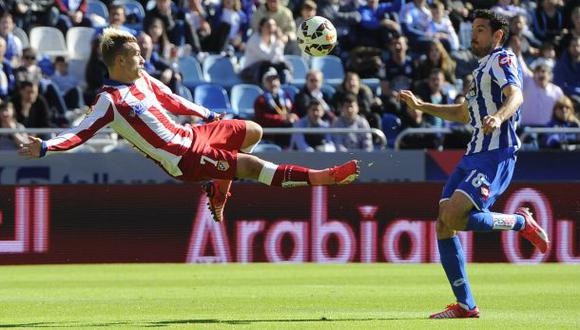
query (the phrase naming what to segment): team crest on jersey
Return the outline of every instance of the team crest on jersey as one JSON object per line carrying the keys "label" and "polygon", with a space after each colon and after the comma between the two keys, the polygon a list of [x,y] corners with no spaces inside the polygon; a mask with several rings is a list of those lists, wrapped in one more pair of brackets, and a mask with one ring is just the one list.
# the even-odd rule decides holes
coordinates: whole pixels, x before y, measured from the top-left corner
{"label": "team crest on jersey", "polygon": [[136,103],[130,105],[132,109],[129,115],[132,117],[134,117],[138,115],[140,115],[145,112],[147,108],[141,103]]}
{"label": "team crest on jersey", "polygon": [[500,66],[510,66],[512,61],[510,56],[508,55],[499,55],[498,57],[498,61]]}
{"label": "team crest on jersey", "polygon": [[481,186],[481,194],[484,201],[487,201],[489,197],[491,192],[488,186],[484,184],[484,185]]}
{"label": "team crest on jersey", "polygon": [[229,168],[229,163],[226,161],[220,160],[216,163],[216,168],[220,171],[226,172]]}
{"label": "team crest on jersey", "polygon": [[91,105],[90,108],[89,106],[86,112],[85,115],[86,116],[88,117],[91,114],[93,113],[94,109],[93,105],[92,107]]}

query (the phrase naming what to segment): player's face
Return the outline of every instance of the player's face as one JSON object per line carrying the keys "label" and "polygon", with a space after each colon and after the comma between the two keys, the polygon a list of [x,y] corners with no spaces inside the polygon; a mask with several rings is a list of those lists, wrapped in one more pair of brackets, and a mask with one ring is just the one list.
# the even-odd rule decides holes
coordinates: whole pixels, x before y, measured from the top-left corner
{"label": "player's face", "polygon": [[478,57],[483,57],[489,54],[493,50],[494,44],[493,35],[489,20],[477,18],[473,21],[472,38],[471,44],[472,48],[472,53]]}
{"label": "player's face", "polygon": [[129,49],[121,62],[121,64],[127,80],[135,80],[139,78],[141,69],[143,68],[145,62],[141,54],[140,48],[137,43],[133,42],[127,44]]}

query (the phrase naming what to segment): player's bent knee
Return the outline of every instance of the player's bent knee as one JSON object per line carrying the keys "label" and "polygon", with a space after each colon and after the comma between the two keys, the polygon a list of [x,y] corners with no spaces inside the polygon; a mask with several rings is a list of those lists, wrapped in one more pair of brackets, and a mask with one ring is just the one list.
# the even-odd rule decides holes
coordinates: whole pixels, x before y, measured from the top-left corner
{"label": "player's bent knee", "polygon": [[448,228],[452,230],[463,230],[465,214],[462,212],[458,212],[456,208],[451,205],[447,205],[440,207],[439,216],[439,220]]}
{"label": "player's bent knee", "polygon": [[263,130],[261,126],[258,124],[252,121],[246,121],[246,135],[251,137],[255,142],[257,142],[261,139],[263,134]]}

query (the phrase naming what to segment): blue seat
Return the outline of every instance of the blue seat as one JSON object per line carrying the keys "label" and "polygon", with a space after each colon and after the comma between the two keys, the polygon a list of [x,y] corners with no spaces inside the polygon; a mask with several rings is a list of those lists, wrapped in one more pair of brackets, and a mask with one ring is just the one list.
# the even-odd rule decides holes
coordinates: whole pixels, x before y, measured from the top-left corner
{"label": "blue seat", "polygon": [[328,97],[332,99],[335,93],[336,93],[336,89],[332,86],[327,84],[323,84],[321,87],[321,91],[325,94],[328,94]]}
{"label": "blue seat", "polygon": [[136,0],[118,0],[114,3],[122,4],[125,9],[125,13],[127,21],[126,25],[131,28],[139,31],[143,30],[143,23],[146,15],[145,10],[140,2]]}
{"label": "blue seat", "polygon": [[234,114],[239,116],[240,118],[247,119],[253,118],[254,114],[254,103],[257,97],[263,94],[263,90],[259,87],[255,85],[247,84],[239,84],[233,86],[230,93],[230,96],[232,107]]}
{"label": "blue seat", "polygon": [[285,84],[281,86],[282,90],[284,90],[289,96],[292,102],[294,102],[296,95],[297,94],[299,93],[299,89],[295,86],[287,84]]}
{"label": "blue seat", "polygon": [[329,55],[321,57],[312,57],[311,68],[319,70],[323,73],[324,77],[324,82],[331,85],[336,86],[340,85],[344,79],[345,73],[342,62],[339,57],[332,55]]}
{"label": "blue seat", "polygon": [[204,59],[203,64],[203,70],[206,80],[212,83],[215,83],[226,87],[230,87],[235,85],[241,83],[233,64],[229,58],[224,56],[218,55],[209,55]]}
{"label": "blue seat", "polygon": [[361,78],[361,83],[366,85],[371,88],[371,89],[373,92],[377,90],[378,87],[380,87],[380,80],[377,78],[363,78],[362,80]]}
{"label": "blue seat", "polygon": [[183,84],[189,88],[194,88],[198,85],[203,84],[207,82],[205,79],[201,66],[197,59],[191,56],[186,56],[178,59],[178,64],[179,70],[183,78]]}
{"label": "blue seat", "polygon": [[398,134],[400,133],[401,129],[401,122],[400,118],[393,114],[385,113],[382,117],[382,129],[387,139],[387,144],[389,148],[394,148],[394,143]]}
{"label": "blue seat", "polygon": [[193,96],[190,89],[187,86],[183,85],[179,85],[178,94],[179,95],[184,98],[191,102],[194,102]]}
{"label": "blue seat", "polygon": [[281,152],[283,151],[281,147],[275,144],[262,141],[261,141],[255,148],[253,152],[255,153],[270,152]]}
{"label": "blue seat", "polygon": [[94,14],[103,18],[108,22],[109,20],[109,15],[107,6],[105,4],[98,0],[88,0],[86,13],[87,15],[92,14]]}
{"label": "blue seat", "polygon": [[308,71],[308,66],[306,62],[302,56],[296,55],[285,55],[284,58],[290,65],[292,69],[292,75],[293,77],[292,84],[298,86],[302,87],[306,82],[306,75]]}
{"label": "blue seat", "polygon": [[206,84],[195,87],[194,96],[194,102],[203,106],[213,111],[220,113],[232,113],[231,108],[230,101],[227,94],[226,90],[221,86],[214,84]]}

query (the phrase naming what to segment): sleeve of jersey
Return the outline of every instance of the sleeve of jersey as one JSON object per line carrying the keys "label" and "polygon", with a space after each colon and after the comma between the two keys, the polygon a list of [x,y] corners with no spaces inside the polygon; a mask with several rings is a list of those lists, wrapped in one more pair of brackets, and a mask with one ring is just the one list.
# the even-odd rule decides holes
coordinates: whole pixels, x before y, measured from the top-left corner
{"label": "sleeve of jersey", "polygon": [[112,122],[114,118],[113,107],[110,99],[103,94],[101,94],[96,97],[98,98],[81,123],[77,126],[63,132],[56,137],[43,142],[42,146],[41,155],[42,156],[65,151],[72,149],[84,143],[97,133],[100,129]]}
{"label": "sleeve of jersey", "polygon": [[173,93],[170,88],[158,80],[145,73],[144,76],[150,85],[157,97],[157,98],[166,110],[176,115],[185,115],[196,116],[207,119],[213,114],[209,109],[193,103],[180,96]]}
{"label": "sleeve of jersey", "polygon": [[499,53],[493,61],[491,68],[492,70],[493,76],[501,89],[508,85],[512,85],[522,89],[522,83],[518,69],[518,61],[517,57],[513,54],[507,53]]}

